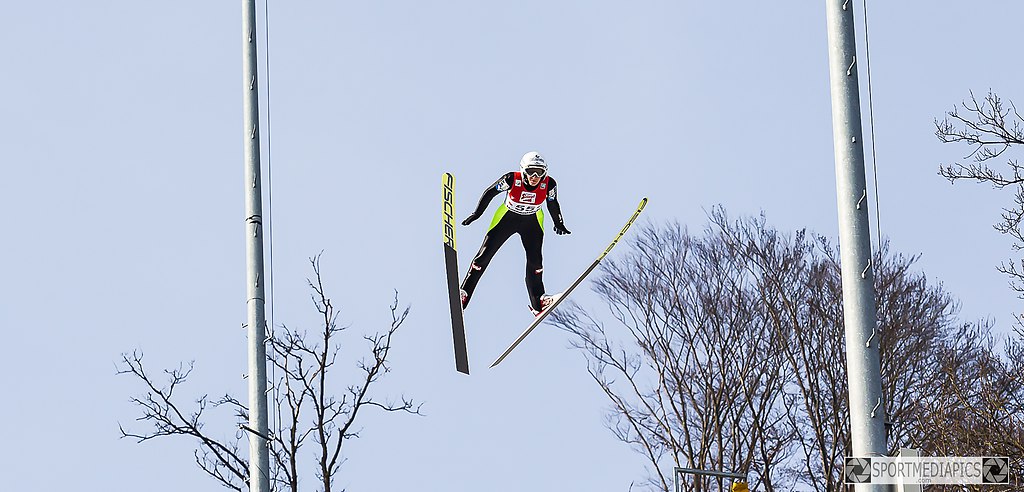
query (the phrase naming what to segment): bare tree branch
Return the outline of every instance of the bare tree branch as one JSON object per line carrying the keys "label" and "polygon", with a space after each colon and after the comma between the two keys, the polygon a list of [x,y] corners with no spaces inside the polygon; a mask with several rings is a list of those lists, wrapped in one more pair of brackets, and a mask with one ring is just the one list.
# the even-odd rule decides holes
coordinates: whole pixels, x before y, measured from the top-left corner
{"label": "bare tree branch", "polygon": [[[971,150],[965,158],[974,161],[966,165],[959,163],[940,165],[939,174],[954,183],[958,180],[968,180],[990,184],[997,189],[1013,188],[1014,192],[1013,205],[1002,210],[1001,221],[993,225],[997,231],[1012,238],[1014,251],[1024,250],[1024,233],[1020,226],[1024,218],[1024,168],[1013,158],[1006,162],[1008,170],[1000,173],[985,162],[1000,157],[1012,147],[1024,144],[1024,121],[1012,102],[1006,107],[1000,97],[990,90],[982,101],[978,101],[973,92],[967,101],[947,112],[942,121],[935,120],[937,138],[944,143],[961,143],[971,146]],[[1024,260],[1010,260],[1001,263],[996,269],[1009,277],[1011,288],[1017,292],[1019,298],[1024,299]],[[1018,317],[1018,323],[1024,322]]]}
{"label": "bare tree branch", "polygon": [[[248,461],[239,454],[237,442],[222,443],[203,432],[203,413],[211,403],[205,395],[196,401],[197,408],[190,414],[184,413],[173,400],[174,390],[186,382],[194,366],[191,362],[186,370],[183,365],[175,369],[164,371],[168,378],[167,384],[161,387],[146,372],[142,362],[143,354],[138,351],[122,354],[122,362],[117,374],[130,374],[142,381],[147,388],[147,392],[142,396],[131,397],[131,401],[142,410],[142,416],[135,420],[152,425],[152,429],[145,433],[129,432],[119,425],[122,438],[132,438],[141,443],[158,437],[173,436],[187,436],[198,440],[199,448],[196,452],[196,460],[201,469],[227,488],[238,490],[247,487]],[[226,396],[212,403],[215,407],[237,402]]]}
{"label": "bare tree branch", "polygon": [[[395,400],[374,396],[372,388],[390,369],[389,358],[394,336],[409,314],[409,307],[400,310],[397,290],[391,307],[392,321],[388,328],[362,337],[369,344],[368,357],[355,361],[360,377],[342,393],[335,393],[336,379],[332,370],[338,362],[344,328],[337,324],[338,315],[325,288],[320,266],[321,254],[309,259],[315,276],[307,281],[321,324],[314,337],[282,324],[269,338],[268,360],[280,375],[272,384],[273,410],[278,427],[270,432],[271,478],[275,490],[297,491],[301,480],[300,451],[311,435],[317,446],[315,476],[323,492],[330,492],[343,463],[342,450],[345,441],[358,436],[355,426],[362,409],[368,408],[421,415],[422,404],[403,396]],[[161,387],[144,371],[141,353],[123,354],[123,366],[117,373],[130,375],[142,381],[148,390],[144,395],[131,398],[143,415],[136,420],[152,425],[146,432],[130,432],[122,428],[122,436],[142,442],[169,435],[182,435],[197,439],[199,447],[194,454],[198,467],[226,488],[240,491],[247,488],[248,463],[240,451],[241,433],[236,433],[234,441],[222,442],[203,432],[206,409],[221,407],[232,410],[238,425],[247,432],[248,408],[230,394],[214,400],[204,396],[195,401],[197,408],[190,413],[183,412],[176,402],[174,390],[185,383],[193,368],[192,364],[165,372],[170,380]]]}

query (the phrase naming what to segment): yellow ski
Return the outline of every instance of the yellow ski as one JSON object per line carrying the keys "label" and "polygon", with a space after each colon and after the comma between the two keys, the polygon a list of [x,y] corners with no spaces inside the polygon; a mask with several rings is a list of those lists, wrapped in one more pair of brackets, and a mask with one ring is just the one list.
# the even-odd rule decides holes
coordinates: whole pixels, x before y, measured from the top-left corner
{"label": "yellow ski", "polygon": [[460,293],[460,287],[455,235],[455,216],[454,193],[455,177],[449,173],[444,173],[442,180],[442,208],[444,248],[444,252],[454,345],[455,358],[457,371],[469,375],[469,365],[462,304]]}

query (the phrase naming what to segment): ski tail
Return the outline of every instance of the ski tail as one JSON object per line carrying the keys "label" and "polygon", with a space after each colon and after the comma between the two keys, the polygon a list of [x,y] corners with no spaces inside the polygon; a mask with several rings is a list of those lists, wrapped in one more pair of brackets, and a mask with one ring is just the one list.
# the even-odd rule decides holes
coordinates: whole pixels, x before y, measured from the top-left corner
{"label": "ski tail", "polygon": [[467,346],[460,289],[455,230],[455,212],[454,195],[455,177],[450,173],[444,173],[442,179],[442,220],[443,243],[449,302],[451,315],[455,358],[457,371],[469,375],[469,367]]}
{"label": "ski tail", "polygon": [[495,361],[490,367],[493,368],[505,359],[548,315],[555,308],[579,285],[586,279],[589,275],[611,251],[639,216],[647,204],[648,200],[646,197],[641,200],[636,210],[620,231],[608,246],[588,268],[565,290],[556,298],[554,302],[541,312],[527,328]]}

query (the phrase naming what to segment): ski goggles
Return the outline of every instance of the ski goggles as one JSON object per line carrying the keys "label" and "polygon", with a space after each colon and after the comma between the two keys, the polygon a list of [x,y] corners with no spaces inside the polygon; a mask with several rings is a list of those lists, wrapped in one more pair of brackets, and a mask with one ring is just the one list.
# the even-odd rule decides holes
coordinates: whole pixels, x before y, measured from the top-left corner
{"label": "ski goggles", "polygon": [[530,177],[541,177],[546,174],[546,170],[542,168],[526,168],[525,171],[526,175]]}

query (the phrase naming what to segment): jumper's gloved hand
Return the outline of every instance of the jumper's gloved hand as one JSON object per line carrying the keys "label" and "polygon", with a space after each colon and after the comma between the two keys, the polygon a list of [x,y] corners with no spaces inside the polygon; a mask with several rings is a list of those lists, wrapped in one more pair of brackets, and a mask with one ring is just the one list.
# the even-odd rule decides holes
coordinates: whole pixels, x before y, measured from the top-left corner
{"label": "jumper's gloved hand", "polygon": [[470,215],[463,221],[462,220],[462,225],[467,226],[471,224],[474,221],[479,218],[479,215],[478,215],[474,213]]}
{"label": "jumper's gloved hand", "polygon": [[562,235],[571,234],[571,233],[568,229],[567,230],[563,224],[555,223],[553,227],[555,233],[559,235]]}

